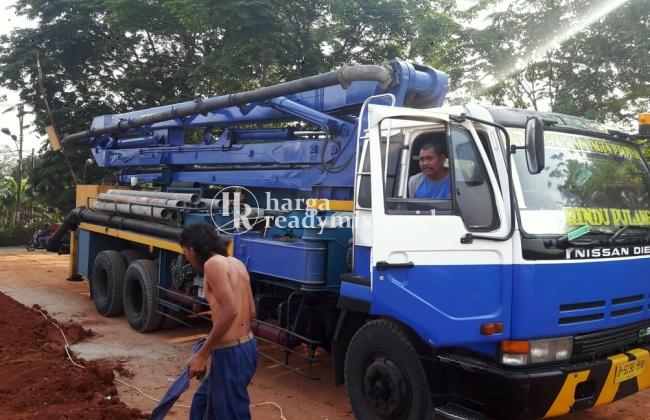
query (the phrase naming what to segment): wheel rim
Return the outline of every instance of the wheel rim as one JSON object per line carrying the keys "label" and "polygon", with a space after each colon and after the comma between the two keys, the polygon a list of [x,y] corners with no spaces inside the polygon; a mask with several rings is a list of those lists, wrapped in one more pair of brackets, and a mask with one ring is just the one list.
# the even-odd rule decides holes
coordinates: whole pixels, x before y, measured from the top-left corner
{"label": "wheel rim", "polygon": [[364,392],[371,406],[379,416],[389,418],[401,417],[407,413],[412,399],[412,393],[409,385],[408,378],[403,369],[399,364],[388,355],[384,354],[377,354],[370,358],[364,373]]}

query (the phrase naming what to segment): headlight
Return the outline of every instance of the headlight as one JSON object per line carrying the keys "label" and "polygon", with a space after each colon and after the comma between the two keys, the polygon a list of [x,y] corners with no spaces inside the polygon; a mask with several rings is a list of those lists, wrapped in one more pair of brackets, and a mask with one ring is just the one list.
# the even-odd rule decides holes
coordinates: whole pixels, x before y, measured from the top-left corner
{"label": "headlight", "polygon": [[501,343],[501,363],[508,365],[517,366],[566,360],[570,359],[572,354],[573,342],[573,337],[562,337],[564,338],[524,341],[514,341],[506,340]]}

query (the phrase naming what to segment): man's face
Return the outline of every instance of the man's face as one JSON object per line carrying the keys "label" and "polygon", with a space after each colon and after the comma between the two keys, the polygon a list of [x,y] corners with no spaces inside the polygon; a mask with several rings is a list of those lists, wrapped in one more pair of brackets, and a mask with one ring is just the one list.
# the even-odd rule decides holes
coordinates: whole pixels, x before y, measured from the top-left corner
{"label": "man's face", "polygon": [[420,150],[419,158],[419,162],[420,168],[422,172],[428,178],[432,180],[437,180],[444,172],[444,167],[443,167],[446,157],[444,154],[440,155],[440,156],[436,154],[435,148],[429,148]]}
{"label": "man's face", "polygon": [[192,247],[182,247],[183,252],[187,260],[196,270],[200,271],[204,268],[203,267],[199,265],[197,261],[196,254]]}

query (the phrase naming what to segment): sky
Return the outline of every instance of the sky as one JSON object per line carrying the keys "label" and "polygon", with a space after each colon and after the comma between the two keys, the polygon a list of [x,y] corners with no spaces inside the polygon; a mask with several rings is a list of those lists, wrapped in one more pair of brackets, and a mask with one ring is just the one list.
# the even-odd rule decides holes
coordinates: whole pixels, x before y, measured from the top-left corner
{"label": "sky", "polygon": [[[15,105],[21,101],[17,92],[8,90],[4,86],[0,85],[0,95],[7,95],[7,102],[0,102],[0,128],[8,128],[13,135],[19,136],[20,126],[16,110],[6,112],[10,105]],[[35,26],[35,24],[22,17],[18,17],[13,13],[13,9],[6,8],[10,2],[6,0],[0,0],[0,34],[5,35],[9,35],[14,28],[21,28]],[[32,148],[36,149],[36,154],[46,137],[35,133],[33,128],[28,128],[23,130],[23,155],[25,156],[31,153]],[[0,146],[9,146],[16,150],[16,143],[6,134],[0,133]],[[34,122],[32,115],[28,114],[24,118],[24,125],[30,125]],[[25,109],[29,112],[29,108]]]}

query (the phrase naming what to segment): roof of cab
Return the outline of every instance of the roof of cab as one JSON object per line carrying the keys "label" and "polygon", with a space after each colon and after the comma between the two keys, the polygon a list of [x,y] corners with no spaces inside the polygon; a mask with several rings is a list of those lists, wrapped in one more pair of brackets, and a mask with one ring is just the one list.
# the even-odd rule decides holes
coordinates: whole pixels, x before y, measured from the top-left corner
{"label": "roof of cab", "polygon": [[486,108],[496,122],[503,125],[524,127],[528,119],[533,116],[536,116],[543,119],[553,120],[557,121],[556,127],[564,127],[581,130],[588,130],[607,134],[611,134],[610,130],[621,131],[613,127],[604,124],[584,118],[559,113],[549,112],[541,112],[532,110],[502,107],[490,106]]}

